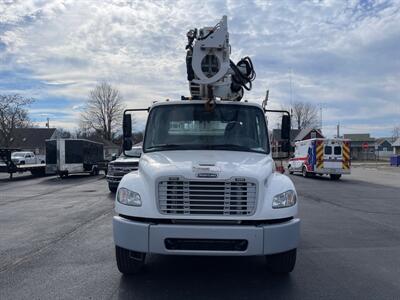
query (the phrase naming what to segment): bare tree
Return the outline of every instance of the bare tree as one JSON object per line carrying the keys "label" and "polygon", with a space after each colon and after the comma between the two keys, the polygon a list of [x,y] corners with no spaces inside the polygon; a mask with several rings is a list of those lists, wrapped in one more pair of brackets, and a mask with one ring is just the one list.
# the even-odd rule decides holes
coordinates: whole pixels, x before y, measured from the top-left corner
{"label": "bare tree", "polygon": [[56,132],[54,136],[55,138],[66,139],[72,138],[73,135],[72,134],[70,131],[63,128],[57,128]]}
{"label": "bare tree", "polygon": [[15,128],[29,127],[30,123],[26,107],[34,102],[34,100],[30,98],[26,98],[20,95],[16,94],[10,95],[0,95],[0,145],[8,148],[11,144]]}
{"label": "bare tree", "polygon": [[301,129],[309,127],[314,127],[318,125],[318,111],[317,106],[307,102],[295,102],[292,106],[292,108],[293,118],[296,124],[298,129]]}
{"label": "bare tree", "polygon": [[106,82],[101,82],[91,91],[82,115],[82,120],[86,128],[92,129],[93,130],[107,140],[112,140],[114,134],[117,128],[121,126],[121,121],[124,108],[121,95],[118,90]]}

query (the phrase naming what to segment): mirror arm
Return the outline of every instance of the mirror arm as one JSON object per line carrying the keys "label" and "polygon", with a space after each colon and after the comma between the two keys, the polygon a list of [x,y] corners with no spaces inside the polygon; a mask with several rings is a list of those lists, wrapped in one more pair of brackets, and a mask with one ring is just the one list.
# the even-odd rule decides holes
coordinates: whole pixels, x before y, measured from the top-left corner
{"label": "mirror arm", "polygon": [[264,109],[264,112],[274,112],[287,114],[290,118],[290,114],[289,111],[285,110],[276,110]]}

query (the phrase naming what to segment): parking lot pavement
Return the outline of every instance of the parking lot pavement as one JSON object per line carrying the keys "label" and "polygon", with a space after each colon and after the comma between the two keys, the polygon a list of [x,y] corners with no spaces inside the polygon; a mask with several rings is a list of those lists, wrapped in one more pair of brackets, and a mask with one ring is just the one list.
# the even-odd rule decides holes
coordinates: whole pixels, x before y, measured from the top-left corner
{"label": "parking lot pavement", "polygon": [[112,236],[113,195],[109,193],[103,176],[86,176],[72,176],[65,181],[54,177],[20,179],[11,182],[0,180],[0,299],[52,299],[56,298],[67,299],[89,298],[96,299],[312,299],[317,298],[340,299],[397,299],[400,294],[400,187],[393,185],[384,185],[378,180],[374,183],[354,175],[345,177],[339,181],[331,181],[326,178],[304,178],[295,175],[291,176],[298,190],[302,223],[302,234],[296,269],[288,276],[274,276],[265,270],[263,258],[177,257],[151,256],[143,273],[135,277],[124,277],[116,269]]}
{"label": "parking lot pavement", "polygon": [[350,177],[352,179],[354,179],[372,183],[375,183],[387,186],[400,187],[400,167],[396,167],[387,165],[374,165],[366,165],[361,167],[357,166],[352,169],[352,173]]}

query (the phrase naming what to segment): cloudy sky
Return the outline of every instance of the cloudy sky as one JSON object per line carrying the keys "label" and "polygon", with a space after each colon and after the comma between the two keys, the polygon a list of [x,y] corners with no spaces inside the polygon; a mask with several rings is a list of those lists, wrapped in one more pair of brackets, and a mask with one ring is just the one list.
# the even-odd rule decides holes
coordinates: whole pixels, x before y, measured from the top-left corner
{"label": "cloudy sky", "polygon": [[248,54],[252,58],[258,75],[253,88],[244,98],[259,102],[264,97],[266,88],[270,90],[270,108],[280,108],[298,100],[311,102],[322,107],[324,133],[331,135],[335,132],[337,122],[341,124],[341,133],[369,132],[374,136],[389,136],[395,125],[400,125],[400,1],[333,1],[275,1],[252,0],[200,1],[196,0],[164,1],[64,1],[0,0],[0,94],[17,93],[37,99],[30,109],[31,118],[43,127],[46,117],[50,118],[51,125],[71,129],[78,125],[80,110],[90,90],[101,80],[107,80],[120,90],[128,107],[147,107],[153,100],[172,99],[188,94],[185,66],[185,53],[186,33],[190,28],[215,25],[225,13],[228,18],[233,61]]}

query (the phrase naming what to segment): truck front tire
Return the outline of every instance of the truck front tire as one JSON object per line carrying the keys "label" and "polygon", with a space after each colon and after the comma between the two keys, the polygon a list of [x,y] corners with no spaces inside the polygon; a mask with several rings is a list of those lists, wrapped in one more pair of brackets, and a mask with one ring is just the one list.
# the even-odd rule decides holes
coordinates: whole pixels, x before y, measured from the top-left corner
{"label": "truck front tire", "polygon": [[130,275],[139,273],[142,269],[145,263],[145,253],[135,252],[122,248],[118,246],[115,246],[116,254],[117,266],[120,272],[125,275]]}
{"label": "truck front tire", "polygon": [[109,190],[110,192],[115,193],[116,193],[118,187],[119,186],[115,185],[108,184]]}
{"label": "truck front tire", "polygon": [[291,165],[289,163],[288,168],[289,174],[293,174],[294,173],[291,169]]}
{"label": "truck front tire", "polygon": [[289,251],[281,253],[269,255],[266,256],[266,263],[268,270],[274,273],[278,273],[283,274],[292,272],[294,268],[296,261],[297,248]]}
{"label": "truck front tire", "polygon": [[310,177],[309,174],[309,172],[308,172],[306,167],[304,166],[303,165],[302,172],[302,176],[305,177]]}

